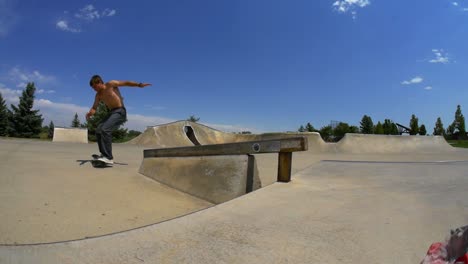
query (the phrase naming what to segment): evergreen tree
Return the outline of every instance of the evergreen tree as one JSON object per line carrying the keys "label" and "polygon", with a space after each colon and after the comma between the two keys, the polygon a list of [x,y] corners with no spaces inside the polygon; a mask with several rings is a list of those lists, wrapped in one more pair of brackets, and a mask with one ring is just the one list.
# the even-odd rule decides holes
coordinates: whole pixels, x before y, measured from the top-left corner
{"label": "evergreen tree", "polygon": [[136,137],[140,135],[141,133],[142,135],[142,132],[134,130],[130,130],[129,132],[128,130],[128,135],[127,135],[129,139],[135,138]]}
{"label": "evergreen tree", "polygon": [[333,129],[334,141],[338,141],[344,137],[346,133],[348,133],[350,129],[349,125],[346,123],[341,122]]}
{"label": "evergreen tree", "polygon": [[43,119],[42,120],[42,115],[38,114],[40,110],[32,110],[35,96],[34,95],[36,89],[34,83],[31,82],[27,84],[26,88],[23,92],[19,102],[18,107],[11,105],[12,111],[10,117],[10,121],[12,125],[12,136],[19,137],[23,137],[30,138],[36,136],[41,132]]}
{"label": "evergreen tree", "polygon": [[379,120],[378,122],[374,129],[374,133],[377,134],[384,134],[384,131],[383,126]]}
{"label": "evergreen tree", "polygon": [[347,133],[359,133],[359,128],[356,126],[350,126],[349,128],[349,132]]}
{"label": "evergreen tree", "polygon": [[455,126],[453,123],[451,124],[447,127],[445,135],[446,139],[454,139],[455,130]]}
{"label": "evergreen tree", "polygon": [[8,134],[9,121],[8,118],[9,113],[7,108],[5,100],[3,98],[1,92],[0,95],[0,136],[7,136]]}
{"label": "evergreen tree", "polygon": [[48,127],[48,138],[51,139],[53,138],[54,132],[54,123],[51,121]]}
{"label": "evergreen tree", "polygon": [[426,128],[424,124],[422,124],[419,129],[419,135],[424,136],[428,133],[427,132]]}
{"label": "evergreen tree", "polygon": [[324,141],[331,141],[332,139],[333,130],[331,126],[329,125],[321,128],[319,132],[321,136]]}
{"label": "evergreen tree", "polygon": [[458,130],[458,139],[465,139],[466,137],[465,119],[461,111],[461,109],[460,105],[457,105],[457,109],[455,113],[455,117],[454,124],[455,129]]}
{"label": "evergreen tree", "polygon": [[197,123],[195,122],[197,122],[201,119],[196,117],[197,116],[192,115],[186,120],[188,121]]}
{"label": "evergreen tree", "polygon": [[445,134],[445,133],[444,129],[443,124],[440,117],[438,117],[436,122],[435,125],[433,135],[436,135],[441,136]]}
{"label": "evergreen tree", "polygon": [[302,124],[298,130],[300,132],[305,132],[306,131],[303,125]]}
{"label": "evergreen tree", "polygon": [[312,123],[308,122],[305,127],[305,130],[308,132],[313,132],[318,131],[310,124]]}
{"label": "evergreen tree", "polygon": [[419,131],[418,118],[413,114],[410,121],[410,126],[411,132],[410,130],[410,135],[416,135]]}
{"label": "evergreen tree", "polygon": [[[389,119],[385,119],[385,120],[382,126],[383,130],[385,135],[395,135],[395,127],[396,127],[395,123],[391,122],[393,121]],[[397,129],[397,135],[398,133],[398,127]]]}
{"label": "evergreen tree", "polygon": [[372,120],[370,116],[364,115],[360,123],[360,129],[361,133],[366,134],[373,134],[374,132],[374,125]]}
{"label": "evergreen tree", "polygon": [[391,135],[399,135],[399,131],[397,126],[394,122],[392,125],[391,131]]}
{"label": "evergreen tree", "polygon": [[78,118],[78,114],[76,112],[74,118],[75,119],[73,119],[71,127],[76,128],[82,127],[81,126],[80,122]]}

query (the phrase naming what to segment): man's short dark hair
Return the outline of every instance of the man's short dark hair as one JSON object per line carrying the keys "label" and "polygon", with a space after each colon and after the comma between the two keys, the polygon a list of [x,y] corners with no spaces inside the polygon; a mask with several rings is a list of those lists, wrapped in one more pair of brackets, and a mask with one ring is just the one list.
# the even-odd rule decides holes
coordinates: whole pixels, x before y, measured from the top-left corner
{"label": "man's short dark hair", "polygon": [[90,86],[92,87],[94,84],[103,83],[103,82],[102,78],[98,75],[94,75],[94,77],[93,75],[90,81]]}

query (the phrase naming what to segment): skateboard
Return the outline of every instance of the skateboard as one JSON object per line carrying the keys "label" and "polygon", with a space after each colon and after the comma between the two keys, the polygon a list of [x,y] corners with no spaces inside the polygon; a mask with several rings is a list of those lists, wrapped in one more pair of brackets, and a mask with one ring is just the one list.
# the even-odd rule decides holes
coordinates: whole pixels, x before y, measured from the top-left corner
{"label": "skateboard", "polygon": [[102,161],[98,160],[99,156],[99,155],[94,154],[92,155],[93,159],[92,161],[91,159],[91,162],[93,166],[93,167],[98,168],[112,167],[113,166],[112,164],[108,164]]}

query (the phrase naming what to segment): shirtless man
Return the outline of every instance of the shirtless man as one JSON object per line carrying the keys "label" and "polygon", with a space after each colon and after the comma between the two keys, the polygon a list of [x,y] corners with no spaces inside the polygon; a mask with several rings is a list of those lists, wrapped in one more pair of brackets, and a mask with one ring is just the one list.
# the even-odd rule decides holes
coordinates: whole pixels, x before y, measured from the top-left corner
{"label": "shirtless man", "polygon": [[90,110],[86,115],[86,120],[88,120],[93,115],[94,115],[98,106],[101,101],[105,104],[110,111],[108,115],[97,127],[96,132],[97,142],[101,156],[97,159],[110,165],[113,165],[112,144],[112,131],[113,131],[126,121],[126,110],[123,103],[123,99],[118,88],[120,86],[129,86],[142,88],[152,84],[146,83],[139,83],[131,81],[120,81],[112,80],[106,83],[105,84],[99,75],[94,75],[90,81],[90,85],[96,92],[95,100]]}

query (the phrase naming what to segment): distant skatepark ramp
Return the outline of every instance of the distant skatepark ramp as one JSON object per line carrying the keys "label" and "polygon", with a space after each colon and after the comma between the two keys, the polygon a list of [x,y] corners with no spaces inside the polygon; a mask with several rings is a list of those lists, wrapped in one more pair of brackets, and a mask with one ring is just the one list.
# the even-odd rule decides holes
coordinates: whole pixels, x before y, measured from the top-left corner
{"label": "distant skatepark ramp", "polygon": [[349,133],[337,143],[331,143],[325,142],[317,132],[300,132],[252,134],[242,134],[228,133],[217,130],[201,124],[188,121],[178,121],[172,123],[149,127],[139,136],[128,143],[146,147],[163,148],[202,145],[233,143],[260,140],[282,139],[303,136],[307,137],[308,141],[308,152],[312,154],[329,153],[392,153],[396,154],[401,153],[411,153],[418,152],[422,153],[449,152],[455,150],[440,136],[416,136],[382,135],[356,134]]}
{"label": "distant skatepark ramp", "polygon": [[84,143],[88,143],[88,131],[87,129],[75,128],[65,128],[55,127],[54,130],[53,142],[63,142]]}
{"label": "distant skatepark ramp", "polygon": [[336,144],[337,152],[344,153],[412,153],[416,152],[421,153],[429,153],[450,151],[454,151],[454,148],[447,143],[443,137],[439,136],[410,136],[388,135],[349,134],[346,134],[345,137]]}

